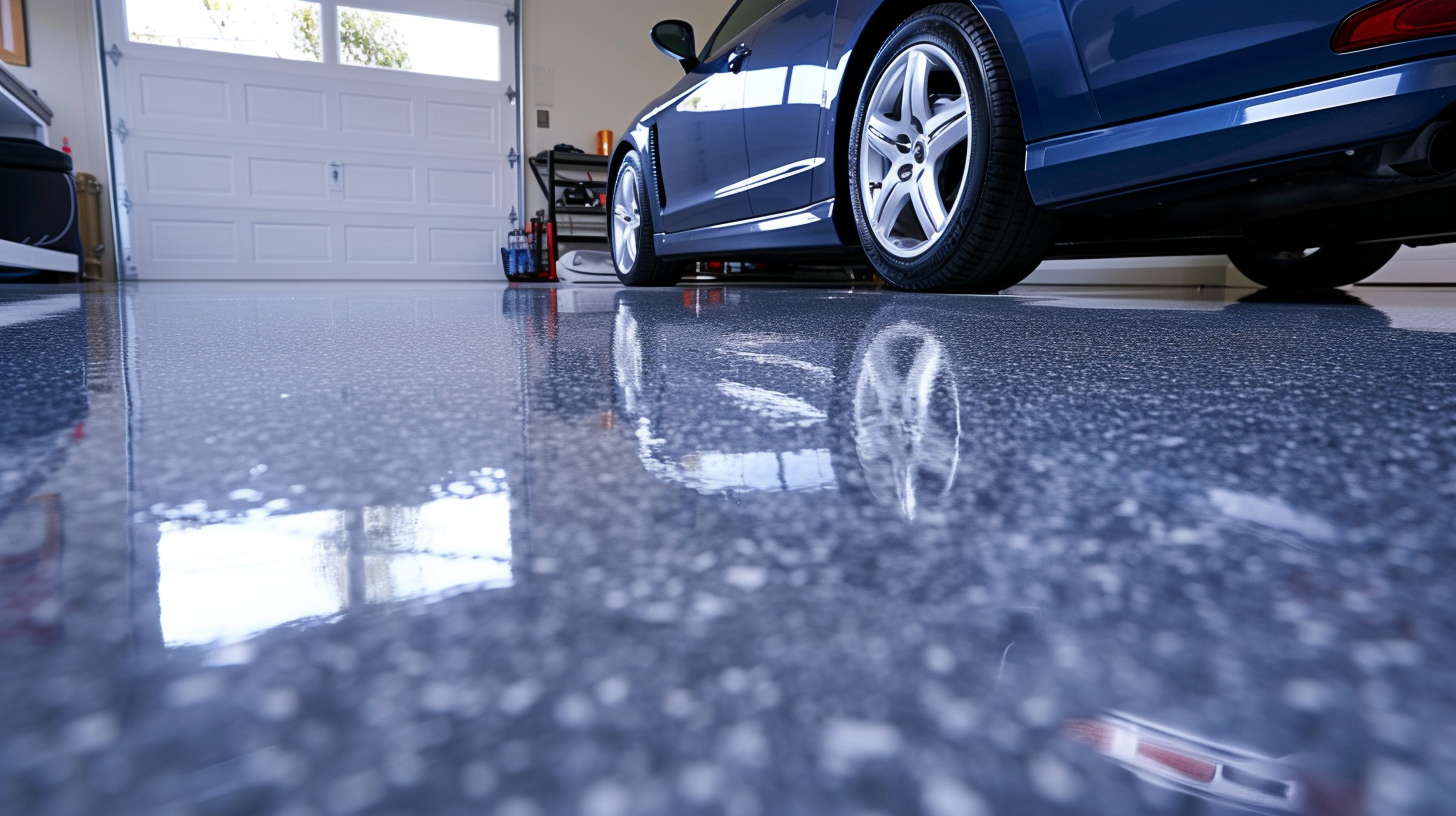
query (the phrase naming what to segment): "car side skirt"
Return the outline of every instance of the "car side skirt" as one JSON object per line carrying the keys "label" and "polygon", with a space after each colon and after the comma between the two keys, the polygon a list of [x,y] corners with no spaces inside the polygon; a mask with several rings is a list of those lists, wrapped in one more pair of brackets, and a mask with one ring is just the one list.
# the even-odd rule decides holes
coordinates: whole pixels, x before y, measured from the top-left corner
{"label": "car side skirt", "polygon": [[1035,202],[1040,206],[1094,212],[1104,203],[1111,212],[1119,209],[1118,198],[1162,186],[1310,156],[1324,155],[1377,143],[1419,130],[1456,104],[1456,55],[1397,65],[1244,99],[1031,143],[1027,149],[1027,180]]}
{"label": "car side skirt", "polygon": [[778,250],[801,250],[822,247],[827,249],[842,247],[833,222],[834,200],[827,200],[796,210],[720,225],[655,236],[656,253],[661,257],[681,257],[743,252],[745,247],[752,247],[753,252],[772,253]]}

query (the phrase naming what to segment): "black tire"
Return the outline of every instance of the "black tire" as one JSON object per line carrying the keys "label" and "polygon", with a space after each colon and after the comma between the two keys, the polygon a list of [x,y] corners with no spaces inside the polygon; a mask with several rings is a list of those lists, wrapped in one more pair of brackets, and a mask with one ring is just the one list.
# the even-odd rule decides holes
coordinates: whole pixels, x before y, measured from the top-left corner
{"label": "black tire", "polygon": [[[635,149],[624,158],[612,187],[613,195],[609,217],[609,238],[617,276],[624,285],[632,287],[660,287],[673,286],[681,280],[684,268],[681,263],[666,261],[658,257],[655,250],[653,220],[643,163]],[[618,246],[619,230],[626,230],[635,225],[635,235],[627,236],[623,245]],[[624,252],[629,247],[634,251]]]}
{"label": "black tire", "polygon": [[[1024,174],[1025,142],[1011,80],[993,36],[981,15],[969,5],[939,4],[915,13],[892,34],[873,61],[858,101],[849,143],[849,193],[860,240],[873,267],[892,285],[902,289],[996,292],[1021,282],[1043,260],[1055,237],[1058,218],[1034,205]],[[878,170],[865,167],[866,123],[882,80],[899,58],[918,46],[929,46],[950,57],[958,69],[970,107],[965,181],[938,236],[924,241],[917,257],[904,257],[890,250],[871,226],[863,184],[874,182],[863,175]],[[920,134],[913,148],[915,163],[923,161],[920,140],[929,145],[931,137],[915,119],[912,131]],[[888,175],[882,181],[894,185]]]}
{"label": "black tire", "polygon": [[1230,261],[1249,279],[1266,288],[1293,290],[1329,289],[1355,284],[1373,275],[1390,262],[1400,249],[1400,243],[1324,247],[1306,252],[1280,252],[1251,249],[1230,254]]}

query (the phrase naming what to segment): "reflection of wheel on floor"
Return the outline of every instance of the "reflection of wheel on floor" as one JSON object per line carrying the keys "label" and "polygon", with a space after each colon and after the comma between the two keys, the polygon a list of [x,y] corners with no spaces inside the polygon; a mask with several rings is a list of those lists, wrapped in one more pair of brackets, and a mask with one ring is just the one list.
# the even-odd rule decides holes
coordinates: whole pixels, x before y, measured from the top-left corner
{"label": "reflection of wheel on floor", "polygon": [[894,503],[908,519],[915,519],[918,507],[929,505],[948,494],[954,484],[960,460],[961,425],[958,387],[947,348],[932,331],[916,323],[901,321],[880,330],[867,340],[854,367],[852,409],[854,446],[865,483],[878,502]]}
{"label": "reflection of wheel on floor", "polygon": [[1025,144],[1008,71],[985,22],[972,7],[943,3],[918,12],[892,34],[873,62],[858,103],[848,152],[850,198],[862,245],[875,269],[896,287],[919,290],[997,291],[1021,281],[1042,259],[1053,238],[1054,220],[1034,205],[1024,179]]}
{"label": "reflection of wheel on floor", "polygon": [[1398,253],[1401,244],[1379,244],[1334,246],[1302,251],[1282,252],[1253,249],[1229,254],[1231,262],[1249,279],[1265,287],[1283,289],[1312,289],[1335,288],[1360,282],[1379,271]]}
{"label": "reflection of wheel on floor", "polygon": [[627,286],[673,286],[682,278],[682,264],[665,261],[657,257],[654,241],[654,232],[644,171],[640,156],[634,151],[627,155],[618,171],[612,202],[610,233],[614,263],[619,280]]}

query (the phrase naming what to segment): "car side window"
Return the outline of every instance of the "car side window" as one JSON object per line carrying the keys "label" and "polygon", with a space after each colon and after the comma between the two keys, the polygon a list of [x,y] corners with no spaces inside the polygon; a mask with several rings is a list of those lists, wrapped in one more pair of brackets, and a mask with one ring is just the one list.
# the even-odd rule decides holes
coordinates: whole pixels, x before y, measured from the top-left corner
{"label": "car side window", "polygon": [[702,58],[704,62],[722,47],[737,39],[746,30],[788,0],[739,0],[720,25],[712,39],[703,51]]}

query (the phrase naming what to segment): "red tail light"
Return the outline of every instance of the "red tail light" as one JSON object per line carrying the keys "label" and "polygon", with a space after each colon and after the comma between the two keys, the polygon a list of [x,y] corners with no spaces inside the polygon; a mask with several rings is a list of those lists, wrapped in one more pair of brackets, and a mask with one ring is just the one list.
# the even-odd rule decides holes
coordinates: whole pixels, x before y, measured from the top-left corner
{"label": "red tail light", "polygon": [[1338,54],[1384,45],[1443,35],[1456,34],[1456,0],[1384,0],[1354,12],[1341,25],[1334,36],[1331,47]]}

